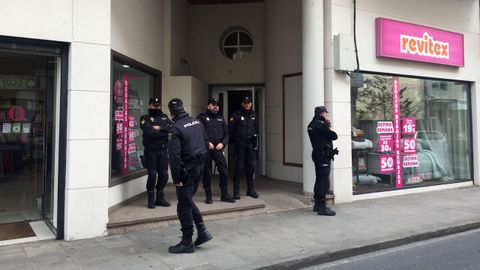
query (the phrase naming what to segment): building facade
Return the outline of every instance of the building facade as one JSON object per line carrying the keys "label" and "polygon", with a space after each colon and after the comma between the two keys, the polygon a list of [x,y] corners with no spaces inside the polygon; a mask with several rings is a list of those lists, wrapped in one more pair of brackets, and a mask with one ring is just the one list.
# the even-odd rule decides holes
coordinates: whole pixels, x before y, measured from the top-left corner
{"label": "building facade", "polygon": [[[28,220],[45,220],[56,233],[57,238],[69,240],[101,236],[107,233],[108,209],[144,192],[146,175],[140,164],[139,156],[143,150],[137,120],[144,113],[150,96],[160,95],[165,108],[170,98],[180,97],[193,115],[203,111],[208,97],[219,96],[226,116],[237,108],[243,95],[251,96],[260,119],[261,145],[257,173],[275,179],[302,184],[305,194],[312,194],[315,177],[310,144],[306,130],[315,106],[324,104],[329,108],[334,130],[340,135],[334,145],[340,152],[332,166],[331,185],[337,203],[352,203],[356,200],[475,185],[479,184],[479,103],[480,21],[478,1],[420,1],[272,0],[258,1],[140,0],[84,0],[12,1],[0,0],[9,11],[0,17],[0,104],[2,124],[2,152],[0,166],[0,205],[5,215],[0,214],[0,223]],[[384,53],[390,42],[398,45],[400,51],[395,55]]]}

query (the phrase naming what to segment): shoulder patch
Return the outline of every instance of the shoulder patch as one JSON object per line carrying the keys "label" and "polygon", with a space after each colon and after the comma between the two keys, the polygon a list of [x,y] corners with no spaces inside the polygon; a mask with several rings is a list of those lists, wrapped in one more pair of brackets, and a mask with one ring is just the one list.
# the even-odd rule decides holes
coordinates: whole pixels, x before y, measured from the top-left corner
{"label": "shoulder patch", "polygon": [[143,125],[144,125],[145,121],[144,118],[141,118],[140,120],[140,124]]}
{"label": "shoulder patch", "polygon": [[234,117],[230,117],[229,121],[232,122],[234,121]]}

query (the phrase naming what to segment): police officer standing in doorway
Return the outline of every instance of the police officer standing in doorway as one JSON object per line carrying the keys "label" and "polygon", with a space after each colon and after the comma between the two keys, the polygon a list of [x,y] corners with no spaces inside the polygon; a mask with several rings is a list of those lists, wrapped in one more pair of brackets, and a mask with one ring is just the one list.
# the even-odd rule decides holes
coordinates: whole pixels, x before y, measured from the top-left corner
{"label": "police officer standing in doorway", "polygon": [[326,206],[326,195],[329,190],[330,186],[329,173],[330,175],[331,158],[333,161],[333,156],[338,153],[337,148],[333,149],[333,145],[332,141],[338,138],[337,134],[331,129],[331,123],[328,117],[328,112],[325,106],[315,107],[313,120],[309,124],[307,129],[313,150],[312,153],[312,158],[315,165],[316,179],[314,187],[314,195],[315,205],[313,209],[318,215],[335,216],[336,213]]}
{"label": "police officer standing in doorway", "polygon": [[250,97],[247,96],[242,99],[242,109],[236,112],[231,116],[229,125],[230,133],[230,138],[235,147],[235,153],[236,165],[233,179],[234,187],[234,199],[240,199],[239,191],[240,183],[240,177],[245,165],[245,169],[247,184],[247,190],[246,195],[255,198],[260,197],[254,189],[253,174],[254,176],[256,157],[256,152],[258,149],[258,124],[256,115],[252,108],[252,102]]}
{"label": "police officer standing in doorway", "polygon": [[[140,121],[140,126],[143,132],[144,158],[145,167],[148,171],[148,175],[146,187],[148,194],[148,208],[155,208],[155,205],[166,207],[170,206],[169,202],[165,200],[164,193],[164,188],[168,180],[168,153],[167,149],[168,143],[168,130],[171,122],[167,115],[162,112],[161,107],[161,102],[158,97],[154,97],[149,100],[148,114],[141,116]],[[157,197],[155,201],[155,194],[154,190],[155,186],[157,191]],[[158,182],[157,179],[157,173],[158,175]]]}
{"label": "police officer standing in doorway", "polygon": [[[193,253],[196,247],[214,238],[207,229],[203,221],[201,213],[192,198],[198,185],[198,183],[203,174],[204,161],[207,155],[207,150],[208,140],[201,122],[191,117],[185,112],[182,101],[178,98],[174,98],[169,102],[168,106],[173,119],[173,124],[170,129],[170,138],[168,146],[169,158],[173,181],[176,186],[176,192],[178,201],[177,208],[177,214],[181,224],[182,238],[181,242],[176,245],[169,248],[169,253]],[[194,225],[195,224],[198,233],[197,238],[193,244],[192,240]]]}
{"label": "police officer standing in doorway", "polygon": [[227,187],[228,172],[227,163],[223,151],[228,142],[229,138],[227,125],[223,117],[219,113],[219,98],[212,98],[208,100],[207,111],[198,115],[197,118],[204,126],[209,142],[208,148],[209,152],[205,161],[203,180],[203,186],[205,190],[206,196],[205,202],[208,204],[212,204],[211,178],[212,176],[212,160],[214,161],[218,169],[220,176],[220,180],[219,184],[221,191],[221,201],[232,203],[236,201],[228,194]]}

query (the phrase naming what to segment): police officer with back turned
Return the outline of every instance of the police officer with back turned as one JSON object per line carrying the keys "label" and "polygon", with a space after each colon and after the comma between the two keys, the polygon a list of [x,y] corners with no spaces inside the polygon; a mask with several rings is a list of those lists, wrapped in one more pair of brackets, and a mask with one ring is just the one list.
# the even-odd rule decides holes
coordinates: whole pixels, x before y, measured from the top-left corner
{"label": "police officer with back turned", "polygon": [[242,109],[236,112],[231,116],[229,125],[230,131],[230,138],[235,147],[235,151],[236,165],[233,179],[234,185],[234,199],[240,199],[239,191],[240,181],[240,175],[242,172],[245,164],[245,169],[247,184],[247,190],[246,195],[255,198],[259,197],[258,193],[254,190],[253,174],[254,176],[256,157],[256,152],[258,149],[258,124],[256,115],[252,108],[252,102],[250,97],[247,96],[242,99]]}
{"label": "police officer with back turned", "polygon": [[[148,171],[148,175],[146,187],[148,194],[148,208],[155,208],[155,205],[169,207],[170,203],[164,199],[164,188],[168,180],[168,154],[167,150],[168,140],[168,130],[171,122],[167,115],[162,112],[161,107],[161,102],[158,97],[154,97],[149,100],[148,114],[141,116],[140,121],[140,126],[143,132],[143,141],[144,149],[145,167]],[[157,190],[157,197],[155,202],[155,195],[154,190],[155,186]],[[157,179],[157,172],[158,174],[158,182]]]}
{"label": "police officer with back turned", "polygon": [[223,151],[228,142],[229,138],[227,125],[223,117],[219,113],[219,98],[210,98],[207,107],[207,111],[198,115],[197,118],[204,126],[209,142],[209,147],[208,145],[209,152],[205,161],[203,180],[203,185],[205,190],[206,196],[205,202],[208,204],[212,204],[211,178],[212,176],[212,160],[214,161],[218,169],[220,176],[220,180],[219,184],[221,191],[221,201],[226,202],[233,203],[236,201],[231,197],[229,195],[227,189],[228,172],[226,159]]}
{"label": "police officer with back turned", "polygon": [[329,190],[330,184],[329,176],[330,172],[331,160],[335,154],[338,154],[338,149],[333,149],[333,145],[332,141],[338,138],[337,134],[331,129],[331,123],[328,117],[328,112],[326,106],[320,106],[315,108],[314,113],[314,118],[309,124],[307,129],[313,150],[312,153],[312,158],[315,165],[316,179],[314,187],[314,195],[315,205],[313,210],[319,215],[333,216],[337,214],[326,206],[326,195]]}
{"label": "police officer with back turned", "polygon": [[[181,224],[182,238],[181,242],[176,245],[169,248],[169,253],[193,253],[196,247],[214,238],[207,229],[203,221],[202,215],[192,199],[199,181],[203,174],[204,161],[206,157],[208,141],[205,131],[201,122],[191,117],[184,111],[183,102],[178,98],[174,98],[169,102],[168,106],[173,119],[173,124],[170,129],[170,138],[168,146],[172,178],[176,186],[177,202],[177,214]],[[197,238],[193,244],[192,240],[194,223],[197,229]]]}

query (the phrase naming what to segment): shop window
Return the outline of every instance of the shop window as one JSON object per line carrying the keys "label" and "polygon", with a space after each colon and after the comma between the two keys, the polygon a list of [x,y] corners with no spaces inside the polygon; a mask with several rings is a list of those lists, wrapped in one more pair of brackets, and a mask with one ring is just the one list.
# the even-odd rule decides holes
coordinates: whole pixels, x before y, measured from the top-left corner
{"label": "shop window", "polygon": [[412,78],[406,77],[366,74],[360,74],[351,80],[352,132],[352,151],[353,185],[355,194],[464,181],[471,181],[472,175],[471,128],[470,85],[465,82]]}
{"label": "shop window", "polygon": [[143,153],[144,148],[142,142],[142,131],[139,125],[139,119],[142,115],[147,113],[148,101],[151,96],[160,96],[159,72],[138,63],[125,57],[114,54],[112,65],[112,87],[113,91],[112,100],[112,132],[111,136],[112,140],[111,171],[112,180],[110,185],[114,185],[139,176],[146,174],[142,166],[140,158]]}
{"label": "shop window", "polygon": [[225,31],[221,38],[220,43],[221,50],[224,56],[232,60],[239,60],[246,57],[253,49],[253,40],[248,30],[240,27],[235,27],[229,29]]}

